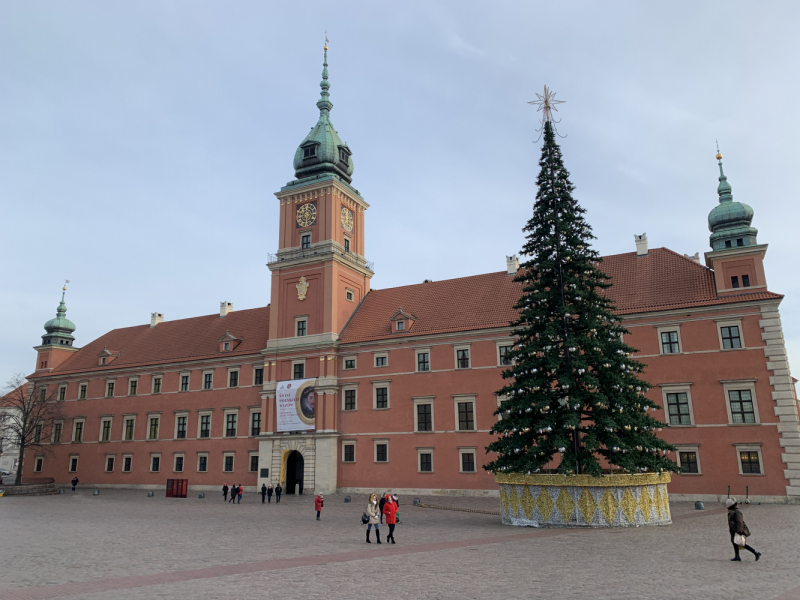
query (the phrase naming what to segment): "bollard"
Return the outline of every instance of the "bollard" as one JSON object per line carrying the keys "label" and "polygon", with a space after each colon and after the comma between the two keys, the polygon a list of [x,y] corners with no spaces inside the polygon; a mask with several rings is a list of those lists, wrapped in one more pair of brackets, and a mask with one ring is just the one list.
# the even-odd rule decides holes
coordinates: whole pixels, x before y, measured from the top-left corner
{"label": "bollard", "polygon": [[349,503],[351,502],[351,498],[348,494],[347,496],[345,496],[344,501],[345,503]]}
{"label": "bollard", "polygon": [[696,501],[695,504],[695,509],[698,510],[704,510],[704,503],[701,501]]}
{"label": "bollard", "polygon": [[199,499],[203,499],[205,498],[205,494],[202,492],[200,492],[198,496]]}
{"label": "bollard", "polygon": [[93,495],[95,496],[99,496],[100,493],[98,489],[96,489],[93,491]]}
{"label": "bollard", "polygon": [[154,492],[152,491],[148,491],[147,496],[149,498],[154,496]]}
{"label": "bollard", "polygon": [[417,506],[421,504],[421,502],[419,498],[414,498],[413,503],[414,506]]}
{"label": "bollard", "polygon": [[58,490],[58,494],[65,494],[65,490],[63,488],[59,488]]}

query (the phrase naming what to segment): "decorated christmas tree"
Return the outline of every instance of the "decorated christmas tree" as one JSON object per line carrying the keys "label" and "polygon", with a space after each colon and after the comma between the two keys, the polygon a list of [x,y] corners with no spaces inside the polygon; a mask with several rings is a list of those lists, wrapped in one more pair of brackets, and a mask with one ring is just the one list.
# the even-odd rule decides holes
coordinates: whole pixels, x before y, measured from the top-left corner
{"label": "decorated christmas tree", "polygon": [[514,280],[522,286],[522,295],[516,307],[520,314],[513,333],[516,342],[509,356],[512,365],[502,373],[508,384],[498,392],[504,400],[496,413],[501,417],[491,430],[499,437],[486,448],[498,456],[483,468],[493,472],[535,473],[551,467],[560,473],[601,475],[609,467],[631,473],[677,471],[679,467],[666,456],[666,451],[674,449],[655,434],[663,425],[650,414],[661,407],[644,395],[651,386],[640,378],[645,366],[630,357],[634,350],[622,341],[626,331],[614,312],[614,304],[606,292],[613,284],[601,268],[602,257],[591,247],[592,231],[584,217],[585,211],[572,196],[573,189],[556,140],[552,116],[553,96],[546,88],[539,102],[543,115],[543,144],[534,214],[525,227],[526,241],[522,249],[523,261]]}

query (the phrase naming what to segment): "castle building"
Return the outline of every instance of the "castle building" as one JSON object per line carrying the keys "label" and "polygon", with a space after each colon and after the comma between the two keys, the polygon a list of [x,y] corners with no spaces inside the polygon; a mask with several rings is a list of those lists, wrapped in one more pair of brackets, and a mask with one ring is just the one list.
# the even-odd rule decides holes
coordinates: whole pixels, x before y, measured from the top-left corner
{"label": "castle building", "polygon": [[[518,268],[516,257],[508,257],[503,272],[370,291],[373,265],[364,258],[367,202],[352,184],[354,158],[332,124],[326,48],[317,123],[294,152],[295,178],[276,192],[279,247],[268,263],[272,279],[269,305],[235,312],[232,302],[221,302],[219,313],[171,322],[155,312],[149,324],[114,330],[78,349],[63,298],[37,349],[36,371],[28,378],[58,393],[66,417],[49,432],[53,454],[28,454],[26,470],[66,483],[74,476],[95,487],[163,487],[167,479],[185,478],[194,489],[218,489],[224,482],[253,488],[280,482],[292,494],[299,478],[306,490],[356,492],[393,489],[401,493],[498,493],[492,475],[483,470],[499,395],[520,286],[512,280]],[[609,292],[628,331],[625,342],[639,350],[637,358],[647,365],[645,377],[654,387],[648,393],[665,408],[656,416],[669,425],[660,434],[677,448],[674,458],[685,470],[670,483],[672,497],[710,499],[730,492],[767,501],[800,501],[800,432],[797,403],[783,340],[779,307],[783,296],[769,291],[764,266],[767,245],[758,243],[751,207],[734,201],[719,155],[719,204],[709,213],[710,246],[704,261],[662,248],[650,249],[645,235],[635,237],[636,252],[604,257],[603,267],[615,283]]]}

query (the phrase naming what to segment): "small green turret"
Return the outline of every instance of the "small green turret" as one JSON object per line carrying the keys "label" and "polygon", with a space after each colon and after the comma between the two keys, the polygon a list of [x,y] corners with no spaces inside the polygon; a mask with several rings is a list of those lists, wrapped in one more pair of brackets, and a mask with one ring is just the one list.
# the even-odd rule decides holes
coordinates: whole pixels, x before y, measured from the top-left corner
{"label": "small green turret", "polygon": [[65,298],[66,284],[62,289],[62,297],[57,309],[56,317],[48,321],[43,325],[46,332],[42,337],[42,345],[72,346],[75,338],[71,334],[77,329],[73,322],[66,318],[67,308],[65,304]]}
{"label": "small green turret", "polygon": [[723,170],[722,159],[722,154],[718,153],[716,157],[718,161],[720,173],[718,190],[719,204],[710,213],[708,217],[708,225],[711,232],[710,245],[714,251],[735,247],[757,245],[757,229],[750,226],[755,212],[749,205],[733,201],[731,186],[728,182]]}

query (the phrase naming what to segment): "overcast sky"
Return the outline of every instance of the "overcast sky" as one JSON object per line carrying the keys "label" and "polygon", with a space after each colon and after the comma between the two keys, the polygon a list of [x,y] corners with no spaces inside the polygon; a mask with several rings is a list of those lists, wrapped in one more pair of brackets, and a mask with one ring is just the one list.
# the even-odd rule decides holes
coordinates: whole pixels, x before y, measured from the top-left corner
{"label": "overcast sky", "polygon": [[64,278],[72,281],[67,294],[68,317],[76,323],[76,345],[82,346],[111,329],[147,323],[153,310],[172,320],[217,312],[221,300],[233,301],[236,311],[269,303],[270,274],[265,264],[277,247],[279,201],[272,195],[293,178],[294,150],[317,120],[324,31],[328,30],[332,121],[354,154],[354,185],[371,206],[366,216],[367,258],[375,262],[374,289],[504,270],[504,255],[518,252],[523,240],[521,228],[531,214],[539,153],[537,112],[526,103],[546,84],[558,93],[564,158],[603,255],[634,251],[633,234],[646,232],[651,245],[690,254],[708,251],[707,215],[717,202],[716,138],[719,142],[735,199],[753,206],[759,242],[770,244],[765,264],[770,290],[787,295],[780,308],[791,359],[800,360],[800,289],[795,260],[800,212],[796,198],[800,40],[796,34],[800,5],[795,2],[573,2],[505,1],[301,2],[209,1],[65,2],[44,1],[0,3],[0,295],[4,317],[0,380],[33,370],[44,322],[54,316]]}

